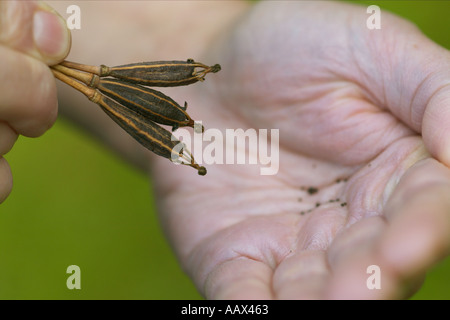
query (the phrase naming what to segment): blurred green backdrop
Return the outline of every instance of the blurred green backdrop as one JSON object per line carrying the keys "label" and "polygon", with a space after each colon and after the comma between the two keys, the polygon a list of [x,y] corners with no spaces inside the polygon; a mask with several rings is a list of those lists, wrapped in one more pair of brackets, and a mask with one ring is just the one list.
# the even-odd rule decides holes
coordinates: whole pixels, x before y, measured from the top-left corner
{"label": "blurred green backdrop", "polygon": [[[15,147],[6,157],[12,168],[15,186],[11,195],[0,207],[0,299],[196,299],[201,298],[190,281],[182,272],[159,228],[148,178],[116,157],[101,145],[63,119],[59,119],[53,128],[38,140],[20,137]],[[446,48],[450,48],[450,18],[450,1],[352,1],[364,4],[377,4],[415,22],[427,35]],[[413,298],[420,299],[450,299],[450,259],[446,259],[430,272],[424,286]],[[81,268],[81,290],[68,290],[66,286],[66,268],[73,263]]]}

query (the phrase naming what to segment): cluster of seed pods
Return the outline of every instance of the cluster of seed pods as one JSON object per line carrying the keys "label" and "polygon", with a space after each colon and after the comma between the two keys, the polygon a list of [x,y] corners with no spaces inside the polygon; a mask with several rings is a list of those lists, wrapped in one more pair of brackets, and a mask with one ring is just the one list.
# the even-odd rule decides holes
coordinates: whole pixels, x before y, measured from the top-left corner
{"label": "cluster of seed pods", "polygon": [[[136,63],[114,67],[85,65],[73,62],[65,61],[58,65],[51,67],[55,77],[81,92],[92,101],[100,106],[105,113],[143,146],[160,156],[188,165],[196,169],[200,175],[206,175],[206,170],[203,166],[199,166],[186,147],[174,148],[182,143],[174,137],[171,132],[163,128],[159,124],[171,126],[173,131],[180,127],[190,126],[196,129],[195,122],[186,112],[187,104],[182,107],[172,99],[161,92],[147,87],[165,87],[182,86],[202,81],[207,73],[216,73],[221,69],[219,64],[210,67],[189,58],[187,61],[163,61]],[[177,150],[175,156],[173,150]]]}

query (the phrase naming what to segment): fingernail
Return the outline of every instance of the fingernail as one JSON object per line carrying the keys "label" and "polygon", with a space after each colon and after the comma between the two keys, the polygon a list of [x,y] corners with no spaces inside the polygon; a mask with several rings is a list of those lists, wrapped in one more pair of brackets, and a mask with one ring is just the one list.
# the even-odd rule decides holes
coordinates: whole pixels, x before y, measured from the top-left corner
{"label": "fingernail", "polygon": [[46,60],[47,64],[52,64],[60,62],[68,53],[70,49],[70,33],[66,26],[65,22],[61,17],[54,13],[42,10],[38,10],[34,13],[33,20],[33,36],[35,44]]}

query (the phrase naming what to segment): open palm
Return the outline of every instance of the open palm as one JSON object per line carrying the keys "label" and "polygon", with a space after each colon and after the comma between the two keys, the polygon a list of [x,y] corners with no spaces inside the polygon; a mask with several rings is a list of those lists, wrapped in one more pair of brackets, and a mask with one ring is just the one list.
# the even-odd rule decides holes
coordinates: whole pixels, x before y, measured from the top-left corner
{"label": "open palm", "polygon": [[[191,114],[208,128],[280,129],[279,173],[262,177],[259,165],[209,165],[207,177],[200,177],[189,167],[176,167],[164,160],[154,161],[153,174],[164,228],[182,264],[201,292],[208,298],[403,298],[414,292],[427,269],[448,253],[450,222],[449,210],[450,171],[443,163],[450,164],[446,125],[449,115],[444,110],[450,102],[450,53],[431,42],[409,23],[382,12],[382,30],[369,30],[366,26],[365,8],[333,3],[303,2],[259,3],[203,61],[222,63],[223,71],[209,77],[205,83],[192,86],[176,99],[189,101]],[[367,288],[367,267],[377,265],[381,273],[381,290]]]}

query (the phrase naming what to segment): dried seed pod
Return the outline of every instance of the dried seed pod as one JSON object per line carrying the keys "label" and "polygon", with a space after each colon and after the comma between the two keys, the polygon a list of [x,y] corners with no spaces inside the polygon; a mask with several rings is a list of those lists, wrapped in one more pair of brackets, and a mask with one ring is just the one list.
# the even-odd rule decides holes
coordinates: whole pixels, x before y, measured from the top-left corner
{"label": "dried seed pod", "polygon": [[97,87],[102,93],[115,100],[121,104],[150,119],[158,123],[171,126],[173,131],[180,127],[187,126],[194,127],[194,122],[186,112],[187,103],[183,108],[171,98],[158,91],[137,85],[132,84],[116,79],[101,79]]}
{"label": "dried seed pod", "polygon": [[55,77],[81,92],[93,102],[99,105],[104,111],[111,118],[129,134],[142,145],[151,151],[158,155],[169,159],[173,161],[179,161],[184,164],[188,165],[198,170],[199,175],[206,175],[206,169],[196,163],[193,157],[181,142],[174,137],[170,132],[157,125],[149,119],[111,99],[101,93],[95,89],[86,86],[76,81],[64,74],[53,68],[52,71]]}
{"label": "dried seed pod", "polygon": [[[198,175],[206,175],[206,169],[200,166],[195,161],[192,155],[187,151],[185,146],[168,131],[130,109],[125,107],[113,100],[103,95],[99,95],[98,101],[95,102],[102,108],[105,113],[143,146],[158,155],[169,159],[173,161],[188,161],[186,164],[198,170]],[[173,153],[177,146],[181,146],[176,154]]]}
{"label": "dried seed pod", "polygon": [[179,142],[179,141],[171,139],[172,134],[151,121],[147,121],[138,114],[122,106],[113,100],[101,95],[97,95],[93,101],[101,107],[106,114],[141,144],[154,153],[163,157],[170,159],[172,151]]}
{"label": "dried seed pod", "polygon": [[102,65],[99,67],[84,65],[67,61],[62,62],[61,65],[79,70],[96,74],[101,77],[109,76],[129,82],[149,86],[163,87],[182,86],[194,83],[198,81],[203,81],[206,74],[211,72],[214,73],[219,72],[221,68],[219,64],[210,67],[201,63],[195,62],[192,58],[185,61],[161,61],[136,63],[112,67]]}
{"label": "dried seed pod", "polygon": [[[151,151],[158,155],[174,161],[187,161],[187,163],[182,162],[198,170],[198,175],[206,175],[206,169],[200,166],[195,161],[193,157],[187,150],[185,146],[168,131],[130,109],[125,107],[113,100],[103,95],[98,95],[98,100],[94,101],[101,107],[106,114],[142,145]],[[177,146],[181,146],[174,155]]]}

